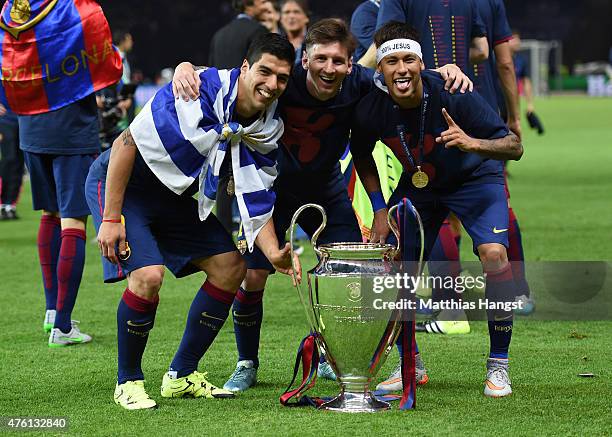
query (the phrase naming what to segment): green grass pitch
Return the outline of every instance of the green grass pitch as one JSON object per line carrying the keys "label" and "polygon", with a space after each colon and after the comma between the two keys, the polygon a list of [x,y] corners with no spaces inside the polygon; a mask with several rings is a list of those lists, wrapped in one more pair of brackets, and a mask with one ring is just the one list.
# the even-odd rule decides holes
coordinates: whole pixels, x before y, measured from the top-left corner
{"label": "green grass pitch", "polygon": [[[521,320],[516,323],[511,350],[511,372],[514,394],[509,398],[494,400],[482,396],[488,340],[485,323],[472,323],[473,333],[456,337],[419,336],[419,341],[431,382],[417,390],[417,411],[351,415],[322,412],[310,408],[292,409],[279,406],[278,398],[290,380],[297,344],[307,330],[304,314],[288,278],[275,274],[266,293],[258,386],[233,400],[162,400],[158,387],[180,339],[190,301],[204,279],[197,275],[178,281],[167,274],[156,322],[144,359],[147,389],[160,405],[156,411],[130,412],[122,410],[111,401],[116,375],[116,309],[124,284],[103,285],[97,246],[88,243],[86,267],[74,317],[82,321],[81,328],[95,338],[90,345],[50,351],[42,326],[44,302],[36,248],[38,213],[30,211],[31,199],[26,185],[19,208],[22,220],[0,223],[0,371],[0,416],[68,416],[71,435],[357,435],[449,435],[453,434],[564,435],[609,435],[612,431],[612,322],[541,322]],[[612,100],[577,97],[555,97],[537,100],[537,109],[548,131],[540,138],[524,126],[525,155],[521,162],[510,164],[512,203],[521,225],[527,260],[610,260],[612,200],[612,123]],[[220,386],[234,369],[236,354],[232,324],[229,320],[199,367]],[[312,394],[333,395],[338,390],[334,383],[319,380]],[[468,239],[462,245],[462,258],[473,260]],[[379,376],[386,375],[397,359],[394,351]],[[307,268],[315,264],[311,250],[301,259]],[[579,372],[594,372],[596,378],[578,378]],[[95,235],[90,225],[88,237]]]}

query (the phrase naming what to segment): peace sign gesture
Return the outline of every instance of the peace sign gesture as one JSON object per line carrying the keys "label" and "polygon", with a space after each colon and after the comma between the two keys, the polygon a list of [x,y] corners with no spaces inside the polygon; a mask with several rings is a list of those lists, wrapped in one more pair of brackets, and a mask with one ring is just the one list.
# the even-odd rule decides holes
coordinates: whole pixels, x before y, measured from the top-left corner
{"label": "peace sign gesture", "polygon": [[442,132],[439,137],[435,138],[437,143],[445,143],[445,148],[456,147],[465,152],[474,152],[478,150],[479,146],[478,140],[475,139],[469,136],[459,127],[448,113],[445,108],[442,108],[442,113],[448,125],[448,129]]}

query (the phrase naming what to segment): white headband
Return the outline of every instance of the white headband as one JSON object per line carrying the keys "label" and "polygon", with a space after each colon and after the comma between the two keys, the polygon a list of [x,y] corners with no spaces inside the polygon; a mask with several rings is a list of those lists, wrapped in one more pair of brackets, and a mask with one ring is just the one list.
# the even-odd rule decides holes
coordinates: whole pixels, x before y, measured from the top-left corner
{"label": "white headband", "polygon": [[377,64],[385,57],[392,54],[399,52],[410,52],[416,54],[422,60],[422,55],[421,46],[418,42],[410,39],[395,39],[387,41],[380,46],[377,50],[376,60]]}

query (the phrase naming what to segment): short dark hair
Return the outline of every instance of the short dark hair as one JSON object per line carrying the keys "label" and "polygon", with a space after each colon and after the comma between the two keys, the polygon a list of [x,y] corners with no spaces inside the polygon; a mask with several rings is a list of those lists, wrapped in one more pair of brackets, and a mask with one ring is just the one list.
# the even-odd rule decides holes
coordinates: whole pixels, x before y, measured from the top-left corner
{"label": "short dark hair", "polygon": [[245,8],[254,4],[254,0],[232,0],[232,7],[238,12],[244,12]]}
{"label": "short dark hair", "polygon": [[278,0],[271,0],[269,3],[271,4],[273,8],[276,12],[280,13],[280,4]]}
{"label": "short dark hair", "polygon": [[282,10],[282,8],[286,3],[293,2],[297,4],[302,10],[306,16],[309,16],[310,14],[309,8],[307,0],[281,0],[280,3],[280,9],[278,10]]}
{"label": "short dark hair", "polygon": [[266,53],[270,54],[281,60],[287,61],[292,67],[295,60],[295,50],[292,44],[285,37],[275,33],[264,33],[255,38],[250,45],[246,55],[246,58],[250,66],[259,61],[263,54]]}
{"label": "short dark hair", "polygon": [[309,28],[306,34],[304,41],[306,50],[317,44],[330,44],[338,42],[346,48],[350,58],[357,46],[356,40],[345,21],[338,18],[328,18],[317,21]]}
{"label": "short dark hair", "polygon": [[381,27],[374,35],[374,43],[377,48],[386,42],[395,39],[411,39],[417,42],[420,42],[420,37],[418,32],[415,28],[408,24],[397,21],[390,21]]}

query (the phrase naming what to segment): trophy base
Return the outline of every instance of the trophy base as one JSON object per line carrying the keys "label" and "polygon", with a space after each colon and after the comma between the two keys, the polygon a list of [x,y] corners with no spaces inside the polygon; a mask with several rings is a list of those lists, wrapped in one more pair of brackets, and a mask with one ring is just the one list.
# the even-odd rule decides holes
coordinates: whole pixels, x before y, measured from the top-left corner
{"label": "trophy base", "polygon": [[390,409],[391,407],[389,403],[376,399],[374,395],[371,392],[367,391],[362,393],[343,392],[335,398],[319,406],[319,409],[338,412],[357,413],[370,413],[384,411]]}

